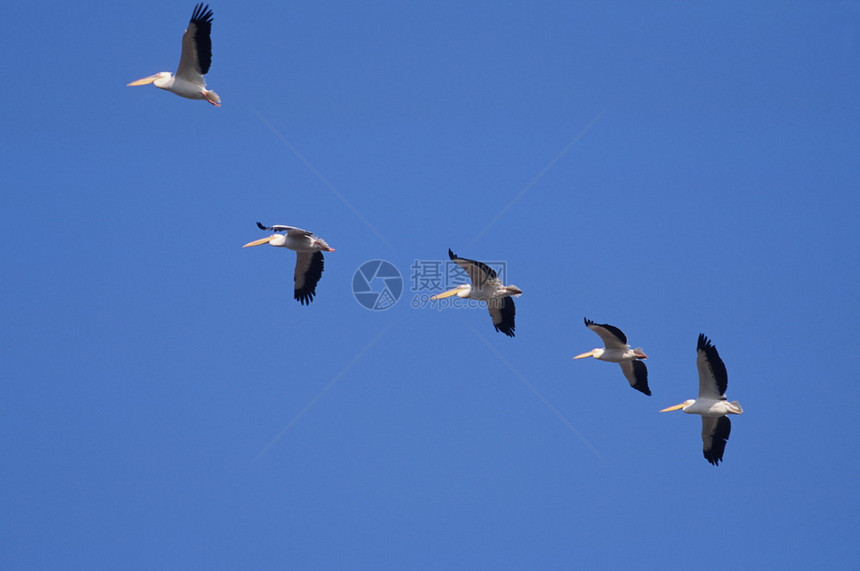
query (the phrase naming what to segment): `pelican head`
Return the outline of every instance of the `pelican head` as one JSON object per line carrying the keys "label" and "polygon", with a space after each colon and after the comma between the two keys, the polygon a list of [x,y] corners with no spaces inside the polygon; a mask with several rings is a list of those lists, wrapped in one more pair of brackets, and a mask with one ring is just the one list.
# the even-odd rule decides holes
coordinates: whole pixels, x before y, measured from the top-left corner
{"label": "pelican head", "polygon": [[678,410],[683,410],[691,405],[696,401],[693,399],[688,399],[681,403],[661,410],[658,412],[668,412]]}
{"label": "pelican head", "polygon": [[129,83],[128,82],[127,86],[138,86],[153,83],[158,87],[163,87],[159,83],[162,81],[172,78],[174,74],[164,71],[166,72],[159,72],[150,76],[145,77]]}
{"label": "pelican head", "polygon": [[633,350],[633,352],[634,356],[638,359],[648,359],[647,355],[643,352],[642,348],[637,348]]}
{"label": "pelican head", "polygon": [[521,289],[514,285],[509,285],[507,286],[503,286],[499,291],[499,295],[506,296],[519,296],[523,293]]}
{"label": "pelican head", "polygon": [[447,291],[437,294],[431,297],[430,300],[433,301],[450,297],[456,295],[461,298],[468,297],[471,291],[471,285],[467,284],[461,284],[456,287]]}
{"label": "pelican head", "polygon": [[594,357],[595,359],[599,359],[604,353],[605,349],[601,348],[595,348],[590,351],[578,355],[572,358],[574,359],[578,359],[590,357]]}

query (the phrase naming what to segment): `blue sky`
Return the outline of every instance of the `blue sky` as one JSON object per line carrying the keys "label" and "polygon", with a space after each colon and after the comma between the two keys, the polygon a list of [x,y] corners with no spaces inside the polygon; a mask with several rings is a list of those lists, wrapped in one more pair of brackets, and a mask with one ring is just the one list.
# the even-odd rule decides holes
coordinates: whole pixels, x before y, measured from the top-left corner
{"label": "blue sky", "polygon": [[[133,7],[98,1],[83,5],[15,3],[2,18],[4,74],[0,228],[3,243],[0,510],[3,568],[309,568],[474,569],[677,568],[702,555],[701,568],[854,568],[860,559],[857,425],[858,242],[860,8],[851,2],[721,3],[412,2],[214,3],[211,87],[223,97],[221,108],[126,82],[177,66],[180,40],[194,3],[155,1]],[[514,340],[495,332],[484,309],[412,309],[409,268],[417,260],[445,260],[448,248],[463,257],[507,262],[508,281],[521,287]],[[702,458],[699,418],[656,411],[696,395],[695,342],[700,331],[711,337],[729,369],[728,397],[742,403],[722,465],[713,468]],[[262,236],[255,221],[309,228],[335,247],[310,307],[292,300],[292,253],[240,246]],[[648,354],[652,398],[630,390],[616,365],[570,358],[599,344],[582,317],[617,325]],[[357,304],[350,289],[356,268],[371,259],[387,260],[403,272],[405,291],[395,307],[374,313]]]}

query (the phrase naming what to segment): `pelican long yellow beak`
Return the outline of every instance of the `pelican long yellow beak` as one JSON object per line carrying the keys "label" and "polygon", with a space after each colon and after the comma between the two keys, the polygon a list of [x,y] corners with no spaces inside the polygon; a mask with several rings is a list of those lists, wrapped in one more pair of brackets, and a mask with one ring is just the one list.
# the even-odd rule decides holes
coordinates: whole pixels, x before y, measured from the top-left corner
{"label": "pelican long yellow beak", "polygon": [[687,404],[686,400],[685,402],[666,408],[659,411],[660,412],[668,412],[682,409],[683,407],[687,405]]}
{"label": "pelican long yellow beak", "polygon": [[575,359],[579,359],[593,356],[594,351],[593,350],[588,352],[580,354],[572,358]]}
{"label": "pelican long yellow beak", "polygon": [[437,294],[431,297],[430,300],[437,300],[447,298],[456,295],[460,290],[460,288],[453,288],[453,289]]}
{"label": "pelican long yellow beak", "polygon": [[155,75],[148,76],[134,81],[127,84],[127,86],[137,86],[149,84],[154,82],[158,78],[158,74],[153,74]]}
{"label": "pelican long yellow beak", "polygon": [[274,235],[272,236],[268,236],[268,237],[253,241],[243,245],[243,248],[254,246],[256,246],[268,243],[276,236]]}

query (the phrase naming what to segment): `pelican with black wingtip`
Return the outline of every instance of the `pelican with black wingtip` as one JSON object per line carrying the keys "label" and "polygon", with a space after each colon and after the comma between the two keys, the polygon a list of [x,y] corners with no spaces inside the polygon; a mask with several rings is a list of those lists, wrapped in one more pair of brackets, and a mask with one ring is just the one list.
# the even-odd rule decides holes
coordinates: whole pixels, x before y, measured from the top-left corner
{"label": "pelican with black wingtip", "polygon": [[697,345],[697,366],[699,378],[699,391],[697,399],[689,399],[677,405],[663,409],[659,412],[680,410],[688,414],[699,414],[702,418],[703,455],[708,462],[716,466],[722,461],[725,449],[731,430],[731,424],[728,415],[733,414],[741,415],[744,411],[738,401],[729,402],[725,395],[727,387],[727,370],[716,348],[704,334],[699,334]]}
{"label": "pelican with black wingtip", "polygon": [[596,348],[588,352],[577,355],[573,359],[578,359],[590,357],[609,362],[619,363],[623,373],[632,388],[650,396],[651,392],[648,383],[648,374],[646,366],[639,360],[648,358],[641,348],[631,349],[627,342],[627,337],[619,328],[608,324],[598,324],[586,318],[584,322],[586,326],[597,334],[604,341],[604,348]]}
{"label": "pelican with black wingtip", "polygon": [[257,221],[257,225],[261,230],[275,232],[270,236],[247,243],[242,247],[249,247],[268,244],[272,246],[286,248],[297,252],[294,286],[294,298],[303,305],[310,304],[316,293],[316,287],[321,277],[324,267],[323,251],[332,252],[336,251],[321,238],[314,236],[312,232],[289,226],[281,225],[275,225],[267,227]]}
{"label": "pelican with black wingtip", "polygon": [[449,249],[449,258],[465,271],[470,278],[471,284],[462,284],[454,288],[431,297],[434,301],[456,295],[460,298],[480,300],[486,303],[493,322],[495,330],[501,332],[510,337],[515,337],[515,305],[511,296],[518,296],[522,294],[522,290],[514,285],[503,285],[495,270],[482,262],[458,257]]}
{"label": "pelican with black wingtip", "polygon": [[215,91],[207,90],[204,76],[208,73],[211,65],[211,30],[214,12],[206,5],[199,2],[195,7],[188,26],[183,35],[180,61],[175,74],[165,71],[131,82],[126,86],[138,86],[152,83],[159,88],[189,99],[204,99],[213,105],[220,106],[221,100]]}

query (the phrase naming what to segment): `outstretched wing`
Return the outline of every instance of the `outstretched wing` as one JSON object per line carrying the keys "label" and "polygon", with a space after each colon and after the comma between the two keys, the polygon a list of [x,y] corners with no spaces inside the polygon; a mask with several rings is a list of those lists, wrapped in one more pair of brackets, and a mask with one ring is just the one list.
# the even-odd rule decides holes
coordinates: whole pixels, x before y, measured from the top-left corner
{"label": "outstretched wing", "polygon": [[515,337],[515,306],[514,301],[511,297],[492,298],[487,303],[488,309],[490,314],[496,331],[499,331],[511,337]]}
{"label": "outstretched wing", "polygon": [[305,230],[293,227],[281,226],[283,227],[273,227],[282,230],[287,230],[287,235],[293,237],[312,236],[313,234],[312,232]]}
{"label": "outstretched wing", "polygon": [[699,398],[705,398],[720,399],[725,395],[727,387],[727,370],[716,349],[711,342],[704,334],[700,334],[697,343],[697,366],[699,377]]}
{"label": "outstretched wing", "polygon": [[713,465],[717,465],[722,461],[725,449],[731,430],[731,423],[728,416],[712,417],[702,416],[702,423],[703,454],[706,460]]}
{"label": "outstretched wing", "polygon": [[460,266],[468,275],[472,283],[476,288],[480,288],[484,284],[489,282],[498,281],[497,273],[489,266],[479,261],[469,259],[461,258],[456,255],[449,248],[449,258]]}
{"label": "outstretched wing", "polygon": [[281,231],[287,232],[287,235],[296,237],[303,236],[311,236],[314,234],[309,231],[285,225],[273,225],[269,227],[265,226],[258,221],[256,223],[259,228],[264,231],[282,232]]}
{"label": "outstretched wing", "polygon": [[584,320],[586,327],[597,333],[604,343],[606,349],[613,349],[624,350],[628,349],[627,339],[625,334],[617,327],[607,324],[598,324],[586,318]]}
{"label": "outstretched wing", "polygon": [[315,295],[316,286],[319,281],[324,270],[324,260],[322,252],[318,251],[314,252],[298,252],[295,270],[294,297],[297,300],[303,305],[308,304],[312,301]]}
{"label": "outstretched wing", "polygon": [[646,365],[642,362],[638,360],[624,361],[619,363],[621,368],[631,387],[651,397],[651,392],[648,383],[648,374]]}
{"label": "outstretched wing", "polygon": [[203,77],[209,70],[211,63],[211,28],[214,15],[207,5],[200,3],[195,6],[188,26],[183,35],[181,56],[179,64],[175,75],[196,84],[205,86],[205,81]]}

